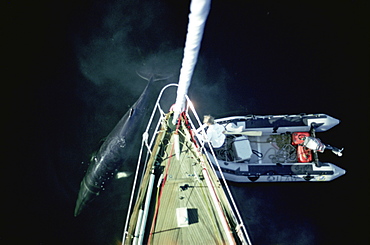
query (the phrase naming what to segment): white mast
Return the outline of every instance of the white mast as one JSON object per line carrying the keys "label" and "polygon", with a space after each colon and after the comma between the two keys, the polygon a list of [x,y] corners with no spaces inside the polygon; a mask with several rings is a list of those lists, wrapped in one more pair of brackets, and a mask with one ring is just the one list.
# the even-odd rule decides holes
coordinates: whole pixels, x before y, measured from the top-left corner
{"label": "white mast", "polygon": [[184,110],[185,106],[185,95],[187,95],[188,89],[190,85],[195,65],[197,61],[199,51],[203,34],[205,23],[209,13],[211,0],[193,0],[190,5],[189,21],[185,45],[183,58],[182,65],[180,72],[179,81],[179,85],[177,91],[177,96],[176,101],[174,107],[174,116],[173,123],[175,124],[178,117],[180,113]]}

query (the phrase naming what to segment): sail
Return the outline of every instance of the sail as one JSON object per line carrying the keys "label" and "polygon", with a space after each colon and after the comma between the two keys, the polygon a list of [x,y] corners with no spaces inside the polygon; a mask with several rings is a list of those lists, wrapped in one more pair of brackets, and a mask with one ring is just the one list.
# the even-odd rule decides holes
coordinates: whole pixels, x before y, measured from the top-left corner
{"label": "sail", "polygon": [[174,108],[175,115],[174,116],[174,120],[177,120],[178,116],[183,110],[185,106],[186,97],[193,73],[197,60],[203,34],[206,20],[210,9],[211,0],[193,0],[190,5],[190,10],[188,27],[181,70],[180,69],[179,84],[177,91],[177,96]]}

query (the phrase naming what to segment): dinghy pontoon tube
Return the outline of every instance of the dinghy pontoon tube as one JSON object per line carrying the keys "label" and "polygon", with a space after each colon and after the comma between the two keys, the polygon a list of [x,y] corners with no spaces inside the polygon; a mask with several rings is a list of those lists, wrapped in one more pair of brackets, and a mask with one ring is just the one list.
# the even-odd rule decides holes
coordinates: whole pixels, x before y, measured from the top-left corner
{"label": "dinghy pontoon tube", "polygon": [[[322,152],[326,149],[331,151],[339,156],[343,153],[338,148],[323,144],[316,136],[316,132],[324,132],[339,124],[339,120],[325,114],[302,114],[298,115],[242,116],[236,116],[216,119],[215,122],[225,127],[226,141],[222,148],[207,151],[208,157],[213,164],[218,162],[224,175],[227,180],[235,182],[265,182],[278,181],[282,182],[299,181],[330,181],[346,173],[345,170],[331,163],[319,161],[317,152]],[[204,125],[197,129],[197,133],[207,129],[207,125]]]}

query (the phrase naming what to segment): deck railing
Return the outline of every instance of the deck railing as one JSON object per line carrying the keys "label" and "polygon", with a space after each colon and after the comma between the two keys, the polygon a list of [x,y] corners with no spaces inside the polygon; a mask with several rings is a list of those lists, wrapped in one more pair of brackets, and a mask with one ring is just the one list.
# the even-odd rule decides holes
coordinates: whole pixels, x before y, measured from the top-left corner
{"label": "deck railing", "polygon": [[[153,145],[157,134],[160,129],[161,122],[166,114],[161,105],[161,101],[164,91],[170,87],[177,87],[179,84],[168,84],[161,90],[157,99],[145,131],[142,136],[142,142],[138,159],[133,185],[132,192],[130,197],[128,210],[123,235],[122,244],[124,244],[126,239],[129,221],[133,206],[134,206],[134,200],[136,189],[138,186],[139,172],[143,156],[146,155],[145,164],[150,156]],[[217,163],[217,168],[222,182],[225,188],[227,197],[231,203],[231,210],[234,222],[236,223],[236,232],[243,244],[251,244],[250,238],[244,224],[241,216],[226,180],[222,172],[212,147],[208,147],[211,149],[211,155],[214,159],[213,163]],[[205,133],[200,119],[191,100],[186,95],[187,105],[185,112],[194,133],[198,127]],[[207,157],[209,162],[211,162],[209,154],[206,154],[204,144],[200,139],[199,141],[200,145],[199,150]],[[159,115],[158,121],[154,123],[154,119],[157,114]],[[216,172],[213,164],[210,164],[212,171]],[[156,123],[154,129],[150,128]],[[147,152],[145,155],[145,147]],[[150,143],[148,141],[150,137]]]}

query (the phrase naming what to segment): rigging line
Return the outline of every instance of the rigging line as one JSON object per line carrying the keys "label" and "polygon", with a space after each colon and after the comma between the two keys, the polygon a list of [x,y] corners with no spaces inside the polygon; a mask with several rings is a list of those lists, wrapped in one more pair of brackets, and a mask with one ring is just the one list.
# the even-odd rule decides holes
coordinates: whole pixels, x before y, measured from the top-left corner
{"label": "rigging line", "polygon": [[[144,142],[142,140],[142,144],[140,150],[139,157],[137,163],[137,167],[135,173],[135,175],[133,185],[133,189],[130,198],[128,210],[127,214],[130,214],[133,207],[133,201],[136,188],[136,187],[140,165],[142,154],[143,146]],[[130,215],[127,215],[125,224],[123,237],[122,240],[123,245],[124,243],[127,235],[127,231],[129,223]]]}
{"label": "rigging line", "polygon": [[170,164],[173,157],[172,156],[174,148],[174,144],[173,143],[171,149],[170,153],[166,166],[165,174],[164,174],[160,190],[159,197],[157,203],[156,210],[155,210],[151,228],[149,235],[148,242],[148,244],[150,244],[152,237],[154,233],[153,233],[155,226],[159,209],[164,186],[166,182],[168,174]]}
{"label": "rigging line", "polygon": [[190,136],[191,140],[194,144],[197,149],[198,147],[198,146],[195,139],[194,135],[191,129],[191,126],[189,122],[189,118],[187,116],[185,110],[183,113],[184,121],[185,119],[185,124],[188,129]]}
{"label": "rigging line", "polygon": [[[203,182],[199,182],[199,186],[202,187],[206,187],[206,188],[201,188],[201,192],[203,200],[203,202],[201,202],[203,205],[209,217],[212,217],[212,215],[216,217],[215,213],[213,211],[212,213],[210,202],[212,202],[211,197],[208,195],[207,195],[205,190],[207,189],[207,186],[205,186]],[[211,222],[213,232],[213,236],[215,236],[214,240],[221,240],[221,238],[216,225],[214,222]],[[202,173],[202,170],[199,171]],[[216,235],[219,234],[218,236]],[[218,237],[219,239],[216,238]]]}
{"label": "rigging line", "polygon": [[[232,204],[232,211],[231,209],[232,214],[236,217],[242,231],[243,238],[245,238],[247,243],[247,244],[251,244],[251,241],[249,235],[245,226],[242,218],[238,209],[235,201],[232,195],[229,187],[218,163],[217,167],[220,173],[222,181],[226,190],[227,195],[230,200]],[[196,112],[195,108],[190,99],[186,96],[189,108],[190,108],[198,124],[198,125],[202,125],[200,122],[200,118]],[[215,161],[217,162],[217,159],[212,150],[212,155]],[[202,158],[202,154],[199,150],[198,153],[201,160]],[[210,158],[206,153],[205,157],[211,162]],[[213,164],[210,164],[211,168],[215,173],[215,170],[213,166]],[[203,133],[204,132],[204,128],[202,128]]]}
{"label": "rigging line", "polygon": [[151,242],[151,240],[153,233],[155,227],[156,221],[157,216],[160,204],[160,200],[161,194],[162,189],[161,188],[157,188],[156,199],[155,213],[154,214],[152,223],[148,239],[148,244],[152,243]]}
{"label": "rigging line", "polygon": [[210,194],[214,205],[221,223],[222,227],[226,233],[226,237],[230,244],[235,244],[235,238],[230,234],[232,234],[231,227],[229,227],[229,224],[225,215],[222,210],[222,206],[220,203],[219,197],[217,195],[214,186],[211,181],[211,178],[209,174],[207,169],[203,162],[203,175],[205,179]]}

